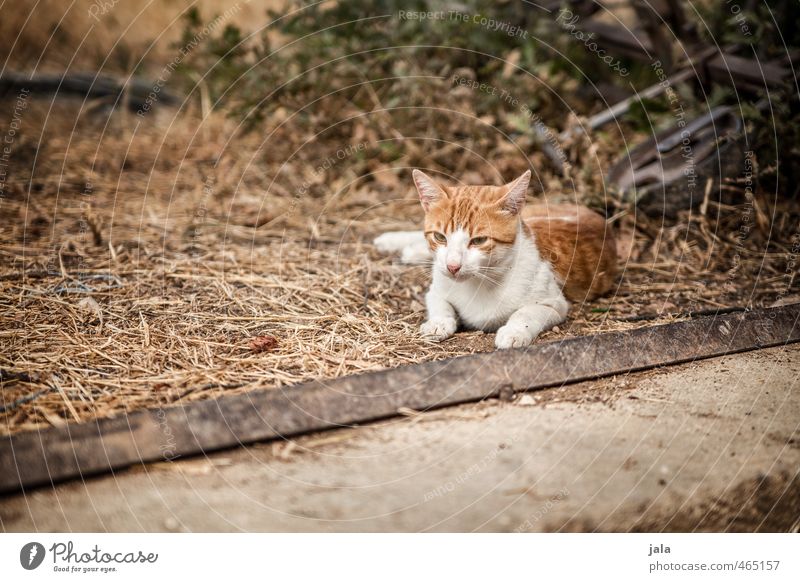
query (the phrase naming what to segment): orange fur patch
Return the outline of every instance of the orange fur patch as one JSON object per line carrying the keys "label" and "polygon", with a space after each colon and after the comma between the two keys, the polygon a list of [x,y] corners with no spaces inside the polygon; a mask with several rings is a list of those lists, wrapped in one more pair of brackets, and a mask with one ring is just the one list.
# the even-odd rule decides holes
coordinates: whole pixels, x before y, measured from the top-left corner
{"label": "orange fur patch", "polygon": [[617,261],[616,242],[603,217],[586,207],[566,204],[530,205],[522,211],[522,218],[533,233],[542,258],[550,262],[563,284],[563,294],[572,301],[579,302],[592,299],[609,291],[613,285],[617,275]]}
{"label": "orange fur patch", "polygon": [[433,232],[440,232],[446,235],[461,228],[468,232],[471,238],[486,237],[490,240],[480,247],[489,253],[498,244],[512,245],[515,241],[517,228],[517,217],[501,212],[500,201],[505,193],[504,187],[482,186],[467,186],[451,188],[442,187],[446,195],[431,207],[425,218],[425,232],[433,251],[439,244],[433,238]]}

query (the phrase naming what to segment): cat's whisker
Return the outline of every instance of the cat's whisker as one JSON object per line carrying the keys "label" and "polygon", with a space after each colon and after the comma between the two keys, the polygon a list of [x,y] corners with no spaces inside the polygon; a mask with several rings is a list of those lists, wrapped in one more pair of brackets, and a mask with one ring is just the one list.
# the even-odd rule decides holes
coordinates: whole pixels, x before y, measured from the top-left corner
{"label": "cat's whisker", "polygon": [[501,282],[504,278],[505,274],[507,273],[507,269],[502,269],[480,268],[475,272],[481,275],[486,277],[490,277],[493,281],[497,283]]}
{"label": "cat's whisker", "polygon": [[475,276],[483,280],[488,281],[495,285],[499,284],[503,279],[496,279],[492,277],[488,274],[484,273],[479,270],[474,273]]}
{"label": "cat's whisker", "polygon": [[420,260],[409,261],[405,261],[399,260],[395,261],[396,264],[402,264],[410,266],[427,266],[429,267],[434,265],[434,261],[431,259],[422,259]]}

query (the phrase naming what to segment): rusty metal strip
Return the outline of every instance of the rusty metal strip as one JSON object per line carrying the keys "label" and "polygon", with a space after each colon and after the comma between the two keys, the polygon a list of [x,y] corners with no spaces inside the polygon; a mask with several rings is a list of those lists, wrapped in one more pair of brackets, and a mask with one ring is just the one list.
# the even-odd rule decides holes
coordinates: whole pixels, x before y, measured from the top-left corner
{"label": "rusty metal strip", "polygon": [[282,389],[266,390],[158,410],[145,410],[122,417],[15,435],[0,440],[0,492],[9,492],[128,467],[135,464],[207,452],[251,442],[287,437],[318,430],[350,426],[395,416],[401,408],[424,410],[634,371],[800,341],[800,303],[788,306],[695,319],[676,323],[539,344],[527,349],[487,353],[323,381],[314,381]]}

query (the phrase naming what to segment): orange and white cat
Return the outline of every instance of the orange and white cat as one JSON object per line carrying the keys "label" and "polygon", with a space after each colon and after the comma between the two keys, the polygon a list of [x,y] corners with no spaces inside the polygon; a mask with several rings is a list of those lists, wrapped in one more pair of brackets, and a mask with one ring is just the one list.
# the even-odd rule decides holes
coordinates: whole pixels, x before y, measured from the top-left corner
{"label": "orange and white cat", "polygon": [[432,283],[426,296],[427,320],[420,328],[423,336],[440,341],[452,336],[459,326],[496,333],[495,346],[502,349],[527,346],[542,332],[565,321],[569,307],[568,300],[582,302],[607,292],[615,280],[617,258],[615,245],[603,217],[583,206],[554,204],[524,206],[531,175],[529,171],[505,186],[469,186],[451,187],[439,184],[423,172],[415,169],[413,176],[425,214],[424,231],[389,232],[376,238],[374,243],[381,252],[400,252],[402,261],[408,263],[432,262]]}

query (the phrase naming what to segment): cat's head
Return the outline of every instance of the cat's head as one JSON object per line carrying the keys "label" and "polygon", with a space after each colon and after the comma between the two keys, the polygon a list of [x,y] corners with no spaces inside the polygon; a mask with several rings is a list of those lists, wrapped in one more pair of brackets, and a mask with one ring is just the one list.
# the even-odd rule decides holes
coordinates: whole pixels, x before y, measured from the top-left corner
{"label": "cat's head", "polygon": [[512,255],[512,249],[519,231],[519,214],[523,206],[532,172],[527,171],[517,179],[503,186],[469,186],[449,187],[438,183],[422,171],[414,170],[413,177],[425,214],[425,236],[434,255],[434,269],[441,271],[445,276],[460,280],[476,277],[496,281],[501,270],[509,266]]}

